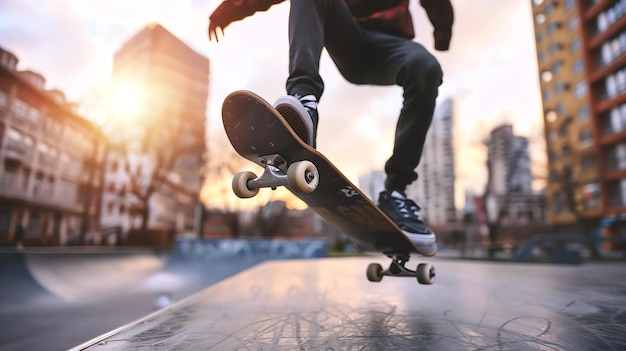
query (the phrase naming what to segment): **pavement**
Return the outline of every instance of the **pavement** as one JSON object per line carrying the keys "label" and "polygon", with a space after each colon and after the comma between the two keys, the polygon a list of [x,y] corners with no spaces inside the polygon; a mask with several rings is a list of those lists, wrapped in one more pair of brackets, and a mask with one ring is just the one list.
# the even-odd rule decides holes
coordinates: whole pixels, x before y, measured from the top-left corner
{"label": "pavement", "polygon": [[483,262],[436,258],[427,260],[438,270],[434,285],[419,285],[414,278],[385,277],[381,283],[370,283],[364,276],[369,262],[386,263],[386,257],[369,257],[331,258],[296,260],[273,260],[256,265],[207,288],[196,294],[132,323],[120,327],[78,346],[72,350],[414,350],[626,350],[626,265],[622,263],[588,263],[580,265],[556,265]]}

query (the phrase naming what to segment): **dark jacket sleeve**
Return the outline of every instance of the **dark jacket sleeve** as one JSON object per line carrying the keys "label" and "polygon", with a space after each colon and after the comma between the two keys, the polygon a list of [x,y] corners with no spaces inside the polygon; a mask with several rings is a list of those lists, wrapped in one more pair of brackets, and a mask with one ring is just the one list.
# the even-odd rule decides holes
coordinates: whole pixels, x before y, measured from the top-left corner
{"label": "dark jacket sleeve", "polygon": [[452,33],[452,27],[454,20],[454,13],[452,5],[449,0],[420,0],[420,4],[425,10],[434,28],[434,37],[435,49],[439,51],[445,51],[449,49]]}
{"label": "dark jacket sleeve", "polygon": [[226,0],[219,5],[210,16],[210,21],[215,23],[219,27],[224,28],[234,21],[240,20],[253,14],[258,11],[265,11],[275,4],[285,1],[286,0]]}

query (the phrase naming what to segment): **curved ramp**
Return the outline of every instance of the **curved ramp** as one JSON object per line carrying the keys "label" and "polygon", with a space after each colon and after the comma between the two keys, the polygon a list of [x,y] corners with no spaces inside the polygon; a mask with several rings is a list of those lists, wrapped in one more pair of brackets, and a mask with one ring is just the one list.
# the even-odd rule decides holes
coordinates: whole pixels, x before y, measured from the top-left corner
{"label": "curved ramp", "polygon": [[32,275],[28,266],[26,256],[20,252],[2,252],[0,255],[0,306],[3,310],[26,303],[32,304],[36,304],[40,301],[53,299],[53,295],[38,282]]}
{"label": "curved ramp", "polygon": [[165,265],[165,259],[149,251],[105,251],[83,250],[78,251],[56,250],[35,250],[19,252],[0,252],[0,306],[27,304],[31,305],[39,301],[64,301],[73,303],[95,301],[135,287],[149,276],[158,271]]}

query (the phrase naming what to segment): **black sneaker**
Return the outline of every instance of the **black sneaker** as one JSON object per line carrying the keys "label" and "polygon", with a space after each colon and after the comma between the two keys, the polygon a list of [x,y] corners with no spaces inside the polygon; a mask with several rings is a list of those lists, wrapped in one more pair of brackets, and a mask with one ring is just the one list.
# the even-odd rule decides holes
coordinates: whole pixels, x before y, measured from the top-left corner
{"label": "black sneaker", "polygon": [[318,119],[317,104],[317,100],[314,95],[300,96],[295,96],[287,95],[279,98],[273,105],[284,118],[298,136],[307,144],[314,148],[316,147],[316,139]]}
{"label": "black sneaker", "polygon": [[435,235],[422,219],[420,213],[420,208],[415,202],[408,198],[402,193],[398,191],[392,191],[384,190],[379,194],[378,207],[394,221],[403,231],[409,238],[414,243],[419,247],[430,247],[435,245],[436,240]]}

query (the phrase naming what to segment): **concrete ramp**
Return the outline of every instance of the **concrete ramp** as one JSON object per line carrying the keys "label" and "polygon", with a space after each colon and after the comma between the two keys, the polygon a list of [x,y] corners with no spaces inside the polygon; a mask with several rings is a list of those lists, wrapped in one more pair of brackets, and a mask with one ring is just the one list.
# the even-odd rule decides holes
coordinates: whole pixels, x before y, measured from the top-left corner
{"label": "concrete ramp", "polygon": [[148,277],[161,269],[165,265],[166,259],[147,250],[122,251],[118,250],[79,250],[30,249],[20,252],[0,252],[0,306],[13,307],[23,304],[34,305],[38,302],[55,302],[84,303],[106,298],[135,287]]}
{"label": "concrete ramp", "polygon": [[25,258],[27,267],[33,278],[45,289],[57,297],[69,302],[88,302],[102,299],[136,287],[140,282],[161,269],[165,264],[165,258],[158,256],[151,252],[130,253],[126,252],[108,252],[84,253],[34,253],[26,254]]}
{"label": "concrete ramp", "polygon": [[36,280],[31,273],[27,263],[26,255],[19,252],[5,252],[0,252],[0,309],[5,310],[12,308],[20,308],[18,306],[27,302],[31,305],[36,305],[41,302],[53,300],[54,296]]}
{"label": "concrete ramp", "polygon": [[120,350],[444,350],[626,350],[626,264],[590,264],[575,266],[526,265],[431,259],[437,268],[437,281],[431,286],[419,285],[413,278],[386,278],[380,283],[369,283],[365,277],[366,265],[372,261],[386,262],[384,258],[356,258],[276,261],[263,263],[208,288],[189,298],[131,324],[106,334],[74,349],[99,351]]}

